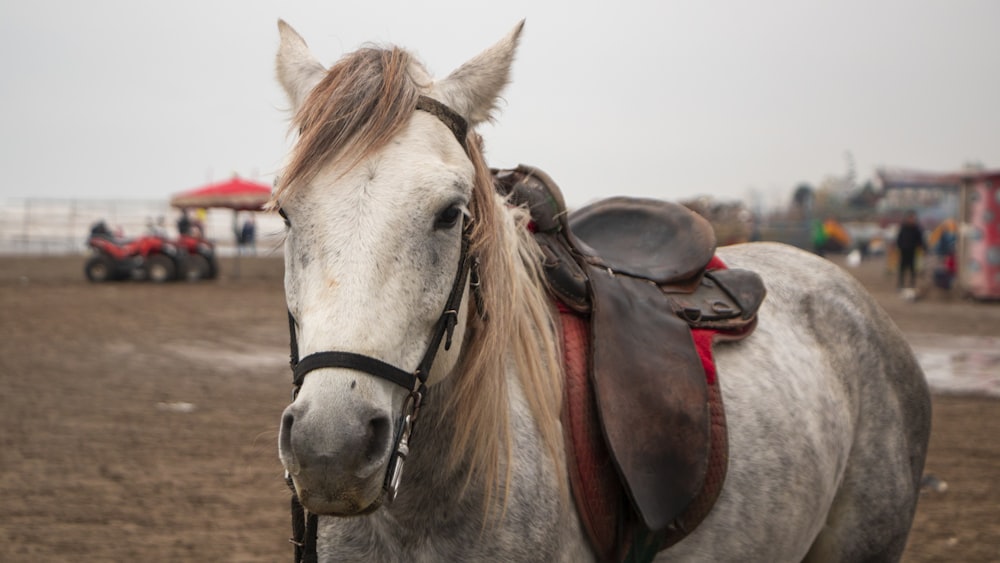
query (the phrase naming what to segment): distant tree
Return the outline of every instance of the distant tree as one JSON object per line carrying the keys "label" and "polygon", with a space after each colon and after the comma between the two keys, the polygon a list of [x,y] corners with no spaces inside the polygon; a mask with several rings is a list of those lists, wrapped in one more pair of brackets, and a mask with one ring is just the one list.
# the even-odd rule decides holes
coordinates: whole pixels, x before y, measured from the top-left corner
{"label": "distant tree", "polygon": [[793,212],[797,212],[801,217],[807,217],[811,215],[815,204],[815,191],[813,187],[807,183],[800,183],[793,192],[792,201],[792,208]]}

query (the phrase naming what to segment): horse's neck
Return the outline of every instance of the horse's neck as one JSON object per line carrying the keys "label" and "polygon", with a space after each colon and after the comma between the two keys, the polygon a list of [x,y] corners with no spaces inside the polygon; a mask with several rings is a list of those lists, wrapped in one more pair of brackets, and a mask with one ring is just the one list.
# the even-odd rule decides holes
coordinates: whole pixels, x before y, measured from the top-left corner
{"label": "horse's neck", "polygon": [[[430,389],[421,413],[421,417],[410,445],[411,451],[405,470],[402,489],[398,499],[389,509],[395,519],[427,520],[429,506],[435,506],[434,510],[443,514],[463,514],[463,520],[478,531],[483,525],[485,500],[488,495],[487,484],[480,478],[469,476],[469,459],[462,459],[456,464],[449,463],[449,458],[457,430],[454,419],[445,405],[452,386],[447,379]],[[517,442],[536,443],[540,440],[536,433],[517,432],[512,439]],[[510,418],[512,422],[521,415],[519,405],[512,400]],[[507,386],[520,395],[520,389],[517,378],[509,376]],[[514,472],[522,469],[516,465],[510,468]]]}
{"label": "horse's neck", "polygon": [[[464,459],[454,467],[449,461],[451,446],[455,439],[456,429],[453,418],[449,416],[446,407],[447,395],[450,391],[450,383],[446,380],[429,390],[410,444],[410,453],[405,469],[401,492],[396,502],[389,508],[395,518],[421,520],[426,518],[426,513],[429,503],[447,511],[464,510],[463,505],[481,505],[485,490],[485,483],[468,480],[468,462]],[[481,522],[481,511],[467,516]]]}

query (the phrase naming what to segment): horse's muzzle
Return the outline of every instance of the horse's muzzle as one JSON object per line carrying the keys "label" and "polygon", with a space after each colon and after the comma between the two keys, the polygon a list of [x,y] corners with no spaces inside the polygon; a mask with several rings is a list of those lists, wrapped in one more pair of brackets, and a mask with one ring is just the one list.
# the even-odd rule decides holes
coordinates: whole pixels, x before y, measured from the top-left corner
{"label": "horse's muzzle", "polygon": [[380,504],[386,466],[390,455],[393,430],[390,417],[370,407],[359,406],[354,413],[333,412],[299,400],[286,408],[282,416],[279,437],[279,455],[284,466],[291,476],[303,506],[313,513],[327,515],[354,515],[367,512]]}

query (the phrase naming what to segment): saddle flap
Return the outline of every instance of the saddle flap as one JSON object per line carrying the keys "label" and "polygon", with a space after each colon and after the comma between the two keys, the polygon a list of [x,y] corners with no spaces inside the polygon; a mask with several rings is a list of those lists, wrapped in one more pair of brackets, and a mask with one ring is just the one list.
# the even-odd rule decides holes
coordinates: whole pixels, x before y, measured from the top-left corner
{"label": "saddle flap", "polygon": [[714,255],[716,240],[712,225],[701,216],[681,205],[654,199],[622,197],[614,197],[599,201],[569,215],[569,238],[589,263],[618,272],[664,284],[688,279],[702,271]]}
{"label": "saddle flap", "polygon": [[591,326],[593,350],[591,375],[594,385],[596,402],[608,447],[633,505],[648,528],[655,532],[666,529],[697,495],[702,486],[708,461],[710,421],[707,382],[688,325],[664,305],[664,298],[659,288],[645,280],[612,275],[596,266],[589,271],[594,300]]}

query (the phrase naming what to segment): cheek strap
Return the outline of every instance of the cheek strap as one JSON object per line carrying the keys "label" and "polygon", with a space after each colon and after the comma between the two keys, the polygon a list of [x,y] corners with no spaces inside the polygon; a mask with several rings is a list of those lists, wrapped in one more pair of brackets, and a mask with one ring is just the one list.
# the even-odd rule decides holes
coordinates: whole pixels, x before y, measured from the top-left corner
{"label": "cheek strap", "polygon": [[[453,284],[443,310],[436,324],[424,356],[416,369],[410,372],[373,357],[346,351],[324,351],[311,354],[300,360],[298,356],[297,331],[297,322],[289,310],[288,314],[290,338],[290,363],[293,374],[293,383],[296,393],[302,384],[306,375],[313,370],[324,368],[343,368],[361,371],[392,382],[403,387],[411,392],[415,391],[426,382],[437,352],[443,339],[446,351],[450,349],[460,307],[471,271],[474,267],[478,268],[477,261],[468,254],[469,245],[470,223],[466,223],[463,230],[458,270],[453,280]],[[477,293],[479,276],[477,272],[472,276],[476,284]]]}

